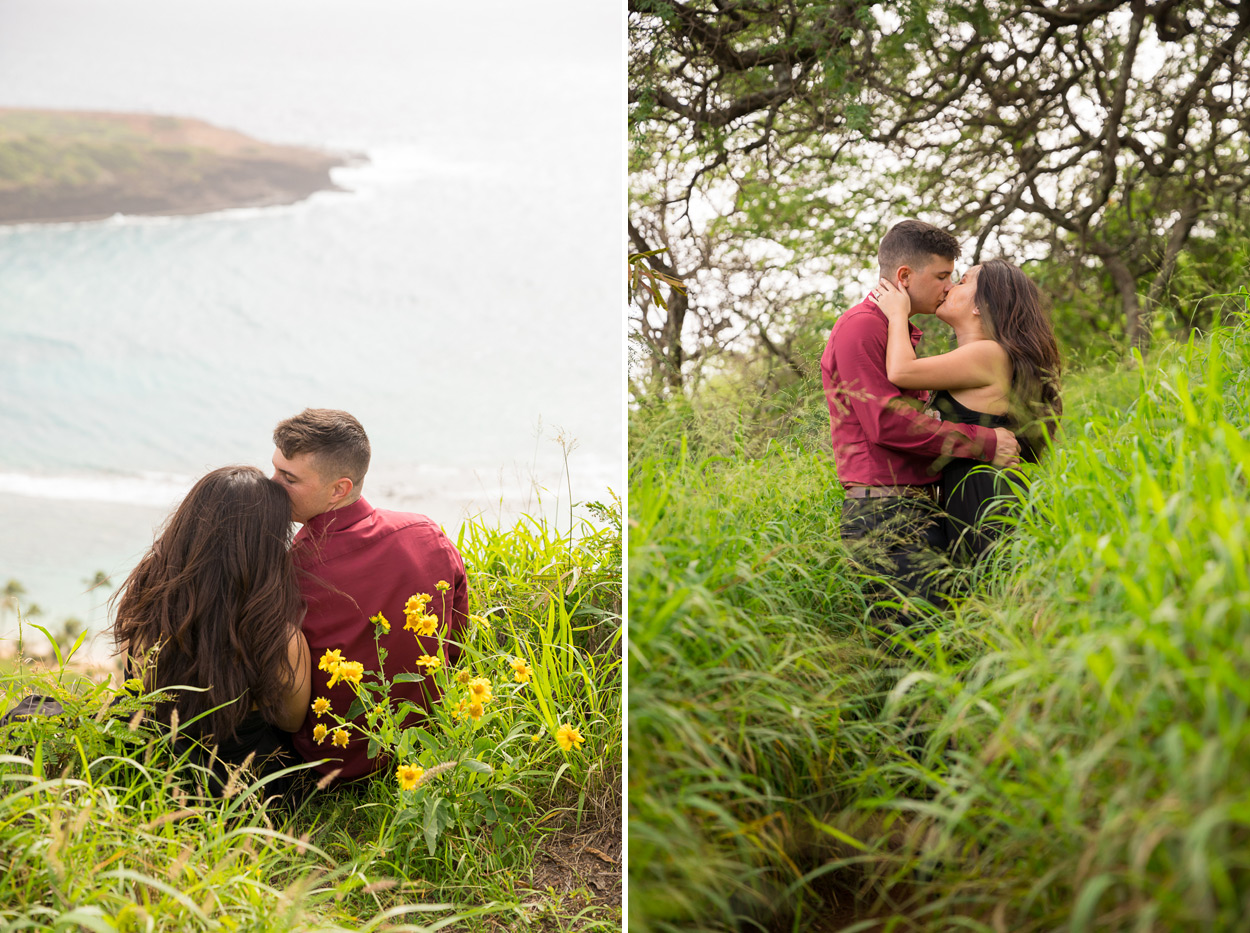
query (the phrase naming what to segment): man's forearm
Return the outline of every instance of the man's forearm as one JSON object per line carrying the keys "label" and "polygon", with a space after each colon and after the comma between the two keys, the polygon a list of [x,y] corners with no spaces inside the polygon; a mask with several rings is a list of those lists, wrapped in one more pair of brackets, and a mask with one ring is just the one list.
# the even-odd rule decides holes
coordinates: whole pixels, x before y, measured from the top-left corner
{"label": "man's forearm", "polygon": [[877,412],[861,414],[861,421],[874,443],[900,453],[912,455],[924,455],[935,461],[941,458],[967,458],[989,463],[994,459],[998,439],[992,429],[976,425],[953,424],[936,420],[914,410],[900,396],[877,404]]}

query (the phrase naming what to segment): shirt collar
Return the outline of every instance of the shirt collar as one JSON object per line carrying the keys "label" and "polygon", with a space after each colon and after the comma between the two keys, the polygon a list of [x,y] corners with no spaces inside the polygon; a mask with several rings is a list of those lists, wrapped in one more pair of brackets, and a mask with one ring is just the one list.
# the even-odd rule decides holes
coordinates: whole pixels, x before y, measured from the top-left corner
{"label": "shirt collar", "polygon": [[362,496],[349,505],[322,513],[310,519],[304,526],[302,532],[319,536],[344,530],[372,514],[375,510]]}
{"label": "shirt collar", "polygon": [[[863,300],[862,304],[874,310],[884,320],[888,320],[879,306],[870,296],[866,296]],[[909,317],[908,322],[909,332],[914,341],[923,335],[924,332],[914,323],[913,319]]]}

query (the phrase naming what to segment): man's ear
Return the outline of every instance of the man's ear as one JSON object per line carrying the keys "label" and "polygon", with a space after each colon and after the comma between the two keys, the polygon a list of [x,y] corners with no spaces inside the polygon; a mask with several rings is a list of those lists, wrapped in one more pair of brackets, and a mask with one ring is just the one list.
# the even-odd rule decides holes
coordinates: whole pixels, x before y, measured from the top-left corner
{"label": "man's ear", "polygon": [[337,505],[345,500],[351,493],[354,488],[354,483],[349,477],[340,477],[333,485],[331,489],[331,506]]}
{"label": "man's ear", "polygon": [[908,286],[912,275],[912,269],[905,265],[899,267],[895,277],[897,285],[905,290]]}

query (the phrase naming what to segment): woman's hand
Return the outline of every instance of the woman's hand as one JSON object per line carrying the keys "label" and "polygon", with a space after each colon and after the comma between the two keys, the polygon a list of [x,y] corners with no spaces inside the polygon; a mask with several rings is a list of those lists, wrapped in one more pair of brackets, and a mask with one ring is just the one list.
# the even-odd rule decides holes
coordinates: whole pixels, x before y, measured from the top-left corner
{"label": "woman's hand", "polygon": [[910,298],[907,292],[893,283],[886,279],[882,279],[870,295],[890,320],[900,320],[906,323],[910,314]]}

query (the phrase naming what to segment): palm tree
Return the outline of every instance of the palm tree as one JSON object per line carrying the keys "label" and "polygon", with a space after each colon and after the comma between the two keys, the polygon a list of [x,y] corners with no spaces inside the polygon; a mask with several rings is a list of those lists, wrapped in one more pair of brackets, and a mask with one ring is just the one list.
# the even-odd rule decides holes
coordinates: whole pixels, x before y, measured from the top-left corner
{"label": "palm tree", "polygon": [[11,612],[17,614],[19,625],[18,630],[17,653],[20,664],[23,647],[22,642],[21,619],[19,600],[26,592],[25,588],[17,579],[9,579],[0,592],[0,618],[6,619]]}
{"label": "palm tree", "polygon": [[16,579],[9,579],[0,593],[0,608],[6,617],[10,613],[17,613],[19,606],[19,598],[26,593],[25,587]]}
{"label": "palm tree", "polygon": [[63,652],[68,651],[84,628],[84,623],[79,618],[71,616],[63,620],[60,632],[56,633],[55,640],[57,644]]}
{"label": "palm tree", "polygon": [[[113,585],[110,575],[101,570],[97,570],[93,576],[88,578],[83,578],[82,582],[87,586],[87,593],[100,588],[107,589],[112,589]],[[90,624],[94,621],[94,613],[98,606],[93,606],[90,610],[88,616],[88,623],[89,627],[94,627]]]}
{"label": "palm tree", "polygon": [[83,578],[82,582],[87,586],[88,591],[101,587],[110,590],[113,586],[110,575],[101,570],[97,570],[93,577]]}

